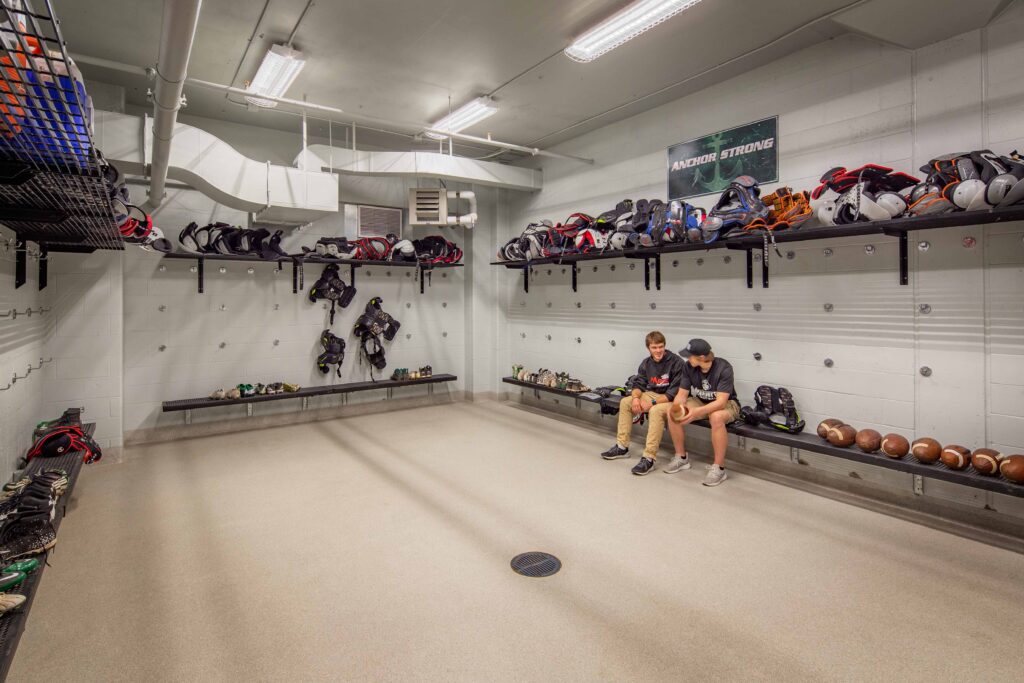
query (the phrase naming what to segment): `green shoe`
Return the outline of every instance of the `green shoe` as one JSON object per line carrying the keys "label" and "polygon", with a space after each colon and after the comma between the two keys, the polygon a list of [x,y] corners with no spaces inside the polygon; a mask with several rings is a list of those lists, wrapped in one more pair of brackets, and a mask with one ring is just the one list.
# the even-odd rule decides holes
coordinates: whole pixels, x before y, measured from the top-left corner
{"label": "green shoe", "polygon": [[40,563],[38,559],[32,558],[25,558],[12,563],[2,569],[2,573],[17,572],[28,574],[34,571],[38,568]]}
{"label": "green shoe", "polygon": [[21,583],[26,577],[25,573],[17,571],[9,572],[6,571],[0,574],[0,591],[6,591]]}

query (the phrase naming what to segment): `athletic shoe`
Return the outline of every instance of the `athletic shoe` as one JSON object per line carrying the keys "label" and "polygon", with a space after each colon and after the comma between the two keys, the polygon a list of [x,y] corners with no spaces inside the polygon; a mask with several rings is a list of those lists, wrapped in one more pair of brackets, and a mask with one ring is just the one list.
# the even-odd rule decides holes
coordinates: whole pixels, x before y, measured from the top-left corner
{"label": "athletic shoe", "polygon": [[26,573],[14,571],[15,572],[5,571],[0,576],[0,591],[6,591],[21,583],[26,577]]}
{"label": "athletic shoe", "polygon": [[0,562],[8,563],[23,556],[42,553],[53,547],[56,543],[56,533],[52,525],[49,512],[39,511],[22,512],[18,511],[13,515],[0,533]]}
{"label": "athletic shoe", "polygon": [[16,594],[0,593],[0,614],[15,610],[19,607],[26,601],[26,597],[22,595]]}
{"label": "athletic shoe", "polygon": [[725,469],[717,465],[709,465],[707,468],[707,475],[702,483],[706,486],[716,486],[722,483],[727,477]]}
{"label": "athletic shoe", "polygon": [[648,474],[655,469],[655,462],[652,458],[642,457],[638,463],[632,468],[632,474],[640,476]]}
{"label": "athletic shoe", "polygon": [[687,456],[683,456],[675,455],[672,459],[667,467],[663,471],[664,473],[673,474],[685,470],[689,470],[691,467],[691,463]]}
{"label": "athletic shoe", "polygon": [[628,457],[628,448],[622,448],[616,443],[614,446],[601,454],[602,459],[611,460]]}
{"label": "athletic shoe", "polygon": [[26,574],[28,574],[34,571],[38,568],[40,563],[38,559],[34,558],[24,558],[3,567],[2,571],[6,573],[9,572],[20,572]]}

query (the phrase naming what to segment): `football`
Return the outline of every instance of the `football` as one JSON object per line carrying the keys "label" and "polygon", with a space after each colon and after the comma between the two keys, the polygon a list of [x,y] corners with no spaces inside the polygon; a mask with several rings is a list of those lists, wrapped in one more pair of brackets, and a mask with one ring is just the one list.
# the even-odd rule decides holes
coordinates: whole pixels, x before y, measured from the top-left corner
{"label": "football", "polygon": [[898,434],[890,433],[883,437],[881,445],[881,450],[890,457],[895,458],[901,458],[909,452],[910,444],[906,438]]}
{"label": "football", "polygon": [[971,463],[974,469],[981,474],[993,476],[999,473],[1000,465],[1003,455],[997,451],[987,448],[979,448],[974,451],[971,456]]}
{"label": "football", "polygon": [[844,424],[841,420],[831,418],[823,421],[817,426],[817,433],[820,438],[827,439],[829,430],[834,427],[838,427]]}
{"label": "football", "polygon": [[690,410],[685,405],[679,404],[674,404],[670,409],[669,416],[672,421],[678,423],[682,421]]}
{"label": "football", "polygon": [[829,429],[827,435],[827,439],[832,445],[840,447],[847,447],[853,444],[856,438],[856,429],[849,425],[842,424]]}
{"label": "football", "polygon": [[1024,483],[1024,455],[1016,454],[1005,457],[1000,464],[1000,473],[1007,479],[1016,483]]}
{"label": "football", "polygon": [[914,441],[911,448],[911,452],[920,463],[930,464],[936,462],[939,458],[942,451],[942,446],[934,438],[924,437]]}
{"label": "football", "polygon": [[940,459],[942,463],[951,469],[956,470],[963,470],[971,463],[971,453],[967,448],[957,445],[945,446],[940,455]]}
{"label": "football", "polygon": [[872,453],[877,452],[881,445],[882,436],[878,431],[871,429],[864,429],[856,432],[856,444],[860,449],[866,453]]}

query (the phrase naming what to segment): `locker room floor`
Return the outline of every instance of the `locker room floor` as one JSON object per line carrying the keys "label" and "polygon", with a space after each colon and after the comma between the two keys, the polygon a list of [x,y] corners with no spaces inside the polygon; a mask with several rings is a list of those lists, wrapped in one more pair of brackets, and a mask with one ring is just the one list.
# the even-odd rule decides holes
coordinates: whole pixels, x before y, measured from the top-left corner
{"label": "locker room floor", "polygon": [[[123,463],[85,468],[11,671],[10,680],[358,680],[435,681],[775,679],[1019,680],[1024,654],[1014,639],[1024,628],[1024,556],[738,473],[715,490],[701,486],[702,465],[679,475],[630,476],[635,459],[605,462],[596,455],[610,444],[609,433],[552,419],[500,403],[464,403],[130,448]],[[552,551],[564,562],[560,574],[542,579],[519,577],[508,568],[512,556],[530,550]]]}

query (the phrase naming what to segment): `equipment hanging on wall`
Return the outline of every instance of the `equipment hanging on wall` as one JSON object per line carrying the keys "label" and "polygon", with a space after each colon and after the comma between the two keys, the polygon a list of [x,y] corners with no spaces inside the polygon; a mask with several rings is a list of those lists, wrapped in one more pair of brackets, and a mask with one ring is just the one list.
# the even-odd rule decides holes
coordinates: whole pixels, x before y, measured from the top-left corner
{"label": "equipment hanging on wall", "polygon": [[339,266],[335,264],[327,264],[320,277],[313,285],[309,291],[308,298],[311,303],[315,303],[320,300],[327,300],[331,302],[330,317],[330,322],[333,326],[335,315],[336,305],[345,308],[350,304],[356,294],[356,286],[346,284],[340,277]]}
{"label": "equipment hanging on wall", "polygon": [[193,253],[249,256],[272,261],[290,257],[281,246],[284,231],[278,230],[272,233],[265,228],[251,229],[237,227],[227,223],[218,222],[199,227],[197,223],[191,222],[179,232],[179,242],[185,250]]}
{"label": "equipment hanging on wall", "polygon": [[388,341],[393,340],[401,324],[382,309],[382,298],[375,297],[367,303],[364,313],[357,320],[352,331],[360,340],[360,350],[371,366],[371,380],[375,381],[372,369],[383,370],[387,364],[384,349],[381,338]]}
{"label": "equipment hanging on wall", "polygon": [[322,353],[318,357],[316,363],[318,369],[324,374],[330,374],[331,366],[335,366],[335,372],[337,377],[341,378],[341,366],[344,360],[346,344],[345,340],[333,334],[329,329],[324,329],[320,336],[320,343],[323,349]]}
{"label": "equipment hanging on wall", "polygon": [[311,249],[305,246],[301,247],[305,254],[313,253],[324,258],[334,258],[346,260],[359,260],[382,261],[389,260],[392,248],[392,242],[386,237],[369,237],[354,239],[321,237]]}
{"label": "equipment hanging on wall", "polygon": [[453,264],[461,262],[463,255],[462,250],[454,243],[439,235],[431,235],[412,241],[416,259],[421,263],[428,264]]}
{"label": "equipment hanging on wall", "polygon": [[792,393],[786,388],[761,385],[755,391],[755,407],[744,406],[741,410],[740,415],[747,423],[753,425],[766,424],[780,431],[796,434],[803,431],[805,424],[797,411]]}

